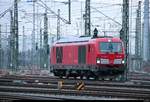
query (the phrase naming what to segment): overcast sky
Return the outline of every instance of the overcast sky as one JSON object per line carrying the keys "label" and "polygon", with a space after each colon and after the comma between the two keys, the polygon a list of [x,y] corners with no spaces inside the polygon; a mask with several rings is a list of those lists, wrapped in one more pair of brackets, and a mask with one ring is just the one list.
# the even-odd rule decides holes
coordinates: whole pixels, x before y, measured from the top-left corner
{"label": "overcast sky", "polygon": [[[66,36],[75,35],[79,36],[84,34],[84,25],[83,16],[85,9],[85,0],[71,0],[71,25],[65,24],[65,23],[61,21],[61,35]],[[30,0],[21,0],[18,5],[19,7],[19,39],[20,49],[21,51],[22,41],[22,27],[25,26],[25,34],[28,40],[27,39],[26,44],[30,49],[31,47],[31,37],[33,25],[32,21],[33,17],[32,12],[33,14],[33,9],[32,2],[26,2]],[[107,35],[111,35],[118,36],[118,32],[121,28],[121,26],[107,18],[102,15],[102,14],[91,8],[91,24],[92,24],[91,28],[92,32],[95,27],[97,27],[100,35],[103,35],[106,30],[108,32],[105,32]],[[120,23],[122,23],[122,1],[124,0],[91,0],[91,6],[96,8],[103,13],[108,16],[112,18],[116,21]],[[63,3],[69,0],[41,0],[46,3],[48,7],[52,9],[56,14],[58,9],[60,9],[61,14],[60,12],[61,17],[67,20],[68,20],[68,6]],[[49,37],[53,36],[51,34],[57,35],[57,18],[52,14],[48,11],[48,27]],[[135,23],[136,11],[138,3],[138,0],[128,0],[130,1],[130,22],[132,17],[132,21],[130,24],[130,32],[135,30]],[[36,37],[37,43],[39,40],[39,33],[40,23],[41,21],[41,26],[43,29],[43,15],[36,15],[35,23],[36,29]],[[10,18],[10,14],[9,13],[4,16],[4,17],[0,19],[0,23],[2,26],[2,31],[5,32],[6,30],[6,26],[7,24],[7,29],[9,33]],[[4,12],[8,8],[13,5],[13,0],[0,0],[0,13]],[[36,13],[44,14],[45,9],[39,5],[42,4],[38,1],[35,5]],[[134,37],[134,33],[130,34],[133,39]],[[143,1],[145,0],[142,0],[142,12],[143,10]],[[132,40],[133,41],[132,45],[134,48],[134,41]],[[132,6],[132,16],[131,13],[131,7]],[[4,37],[7,34],[3,34]],[[132,5],[131,5],[131,1],[132,1]],[[143,17],[143,12],[142,15]],[[50,44],[50,39],[49,42]]]}

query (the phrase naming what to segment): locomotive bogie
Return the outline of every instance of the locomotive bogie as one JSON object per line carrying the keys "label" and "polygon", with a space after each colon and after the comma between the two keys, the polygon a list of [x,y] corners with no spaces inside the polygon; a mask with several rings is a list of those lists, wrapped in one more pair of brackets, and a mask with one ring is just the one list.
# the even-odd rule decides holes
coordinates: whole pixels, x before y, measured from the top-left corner
{"label": "locomotive bogie", "polygon": [[59,66],[54,66],[53,68],[53,72],[55,76],[62,77],[63,77],[63,76],[68,78],[69,77],[97,77],[97,78],[106,76],[109,77],[122,74],[124,73],[124,68],[122,65],[119,69],[118,67],[114,68],[110,68],[95,66],[63,66],[59,67],[61,66],[57,67]]}

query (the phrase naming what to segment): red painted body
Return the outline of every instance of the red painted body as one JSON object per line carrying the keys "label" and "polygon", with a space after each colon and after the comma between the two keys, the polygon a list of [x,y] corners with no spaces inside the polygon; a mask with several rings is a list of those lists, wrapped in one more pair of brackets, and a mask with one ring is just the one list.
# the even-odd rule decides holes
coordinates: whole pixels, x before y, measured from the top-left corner
{"label": "red painted body", "polygon": [[[50,55],[50,59],[51,67],[53,70],[58,69],[67,69],[64,71],[72,69],[77,69],[82,71],[82,69],[84,70],[94,70],[98,71],[100,69],[104,70],[107,69],[113,69],[115,70],[121,68],[119,69],[123,69],[124,65],[122,62],[123,61],[125,57],[125,53],[123,45],[123,42],[118,38],[98,38],[94,39],[90,39],[87,41],[83,41],[63,43],[57,43],[52,46]],[[105,42],[109,42],[111,39],[111,42],[121,43],[121,52],[101,52],[99,46],[100,48],[100,43]],[[83,44],[86,48],[86,62],[83,64],[79,64],[78,61],[78,50],[79,46],[82,46]],[[56,58],[56,47],[62,47],[63,52],[62,50],[63,55],[62,59],[62,63],[57,63]],[[119,64],[114,62],[117,59],[119,59],[120,62],[121,59],[121,63],[119,62]],[[108,63],[102,63],[101,61],[107,59]],[[97,59],[101,59],[100,60],[100,63],[97,63]],[[84,66],[84,69],[83,68]]]}

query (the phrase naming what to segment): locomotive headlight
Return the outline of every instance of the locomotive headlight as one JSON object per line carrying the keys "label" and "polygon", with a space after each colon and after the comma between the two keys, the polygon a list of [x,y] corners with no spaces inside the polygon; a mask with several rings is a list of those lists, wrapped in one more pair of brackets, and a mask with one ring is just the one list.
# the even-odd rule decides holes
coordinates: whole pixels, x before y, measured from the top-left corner
{"label": "locomotive headlight", "polygon": [[96,63],[100,64],[100,59],[98,57],[96,60]]}
{"label": "locomotive headlight", "polygon": [[122,60],[122,64],[126,63],[124,62],[126,61]]}

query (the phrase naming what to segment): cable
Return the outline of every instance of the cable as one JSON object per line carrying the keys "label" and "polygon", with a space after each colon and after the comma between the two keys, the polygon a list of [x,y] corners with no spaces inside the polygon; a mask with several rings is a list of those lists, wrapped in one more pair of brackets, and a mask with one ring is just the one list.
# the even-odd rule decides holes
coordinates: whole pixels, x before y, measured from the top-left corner
{"label": "cable", "polygon": [[11,7],[5,10],[5,11],[0,14],[0,19],[6,15],[4,14],[6,14],[10,11]]}
{"label": "cable", "polygon": [[[51,13],[58,17],[58,14],[56,14],[54,11],[51,10],[42,0],[39,0],[42,4],[38,3],[40,5],[50,11]],[[67,24],[71,24],[69,23],[70,22],[63,18],[59,16],[60,19]],[[42,4],[43,4],[43,5]],[[44,5],[44,6],[43,6]]]}
{"label": "cable", "polygon": [[121,24],[115,20],[108,16],[103,13],[99,10],[94,7],[91,6],[91,8],[97,11],[109,19],[113,21],[119,25],[122,26],[122,24]]}
{"label": "cable", "polygon": [[[13,5],[0,14],[0,19],[6,15],[4,14],[6,14],[12,9],[14,4]],[[20,0],[16,1],[18,2],[22,1]]]}

